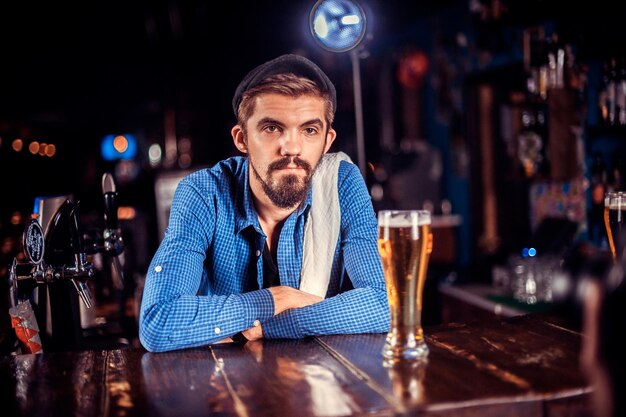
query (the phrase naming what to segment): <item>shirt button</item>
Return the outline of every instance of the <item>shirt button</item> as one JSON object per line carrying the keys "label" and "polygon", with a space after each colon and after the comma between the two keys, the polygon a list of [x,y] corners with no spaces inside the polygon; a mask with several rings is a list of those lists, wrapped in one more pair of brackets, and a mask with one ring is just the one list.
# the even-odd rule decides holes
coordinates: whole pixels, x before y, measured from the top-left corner
{"label": "shirt button", "polygon": [[219,334],[221,333],[221,329],[218,327],[217,326],[214,330],[215,334]]}
{"label": "shirt button", "polygon": [[162,271],[162,267],[161,265],[157,265],[154,269],[156,273],[157,272],[158,273]]}
{"label": "shirt button", "polygon": [[255,253],[258,258],[261,254],[260,250],[256,250],[256,253]]}
{"label": "shirt button", "polygon": [[259,320],[254,320],[253,325],[255,327],[261,326],[259,325],[261,324]]}

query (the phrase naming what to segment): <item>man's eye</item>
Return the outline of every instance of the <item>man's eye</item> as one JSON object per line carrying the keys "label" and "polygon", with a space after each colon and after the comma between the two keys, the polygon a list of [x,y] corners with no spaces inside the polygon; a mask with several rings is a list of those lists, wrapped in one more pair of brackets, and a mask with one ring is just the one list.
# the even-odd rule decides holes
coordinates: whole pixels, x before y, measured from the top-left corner
{"label": "man's eye", "polygon": [[267,125],[264,130],[271,133],[278,131],[280,129],[275,125]]}
{"label": "man's eye", "polygon": [[305,131],[306,134],[311,135],[316,135],[318,132],[319,131],[315,128],[306,128]]}

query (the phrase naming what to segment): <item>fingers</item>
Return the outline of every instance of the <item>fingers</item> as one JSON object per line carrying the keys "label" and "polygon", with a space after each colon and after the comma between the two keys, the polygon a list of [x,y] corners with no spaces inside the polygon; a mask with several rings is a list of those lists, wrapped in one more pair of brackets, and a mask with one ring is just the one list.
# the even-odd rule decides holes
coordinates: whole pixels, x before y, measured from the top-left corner
{"label": "fingers", "polygon": [[269,288],[274,300],[275,309],[274,314],[279,314],[288,309],[308,306],[323,300],[323,298],[286,286],[278,286]]}
{"label": "fingers", "polygon": [[263,338],[262,326],[260,325],[248,329],[244,331],[243,330],[243,335],[250,341],[258,340]]}

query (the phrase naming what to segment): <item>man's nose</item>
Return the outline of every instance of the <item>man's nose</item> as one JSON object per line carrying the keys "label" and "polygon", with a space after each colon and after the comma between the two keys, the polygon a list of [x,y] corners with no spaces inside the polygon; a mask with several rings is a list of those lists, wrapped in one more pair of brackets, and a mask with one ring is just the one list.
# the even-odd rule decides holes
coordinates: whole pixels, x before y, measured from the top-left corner
{"label": "man's nose", "polygon": [[281,155],[286,156],[300,155],[302,151],[302,139],[297,132],[286,132],[283,137],[281,149]]}

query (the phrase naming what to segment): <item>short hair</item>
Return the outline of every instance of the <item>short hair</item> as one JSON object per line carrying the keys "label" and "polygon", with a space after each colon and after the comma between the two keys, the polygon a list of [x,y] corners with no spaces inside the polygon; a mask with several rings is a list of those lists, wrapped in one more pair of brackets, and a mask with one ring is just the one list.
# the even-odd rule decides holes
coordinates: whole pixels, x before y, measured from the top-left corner
{"label": "short hair", "polygon": [[245,91],[242,95],[237,112],[237,123],[243,127],[254,112],[255,108],[255,98],[261,95],[273,93],[295,98],[305,96],[314,96],[322,98],[324,102],[324,110],[327,127],[330,128],[334,120],[333,96],[328,92],[323,92],[315,82],[307,78],[291,73],[282,73],[269,76],[260,83]]}

